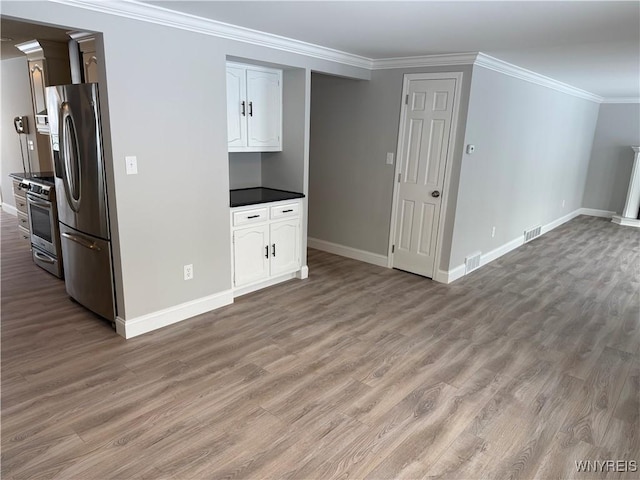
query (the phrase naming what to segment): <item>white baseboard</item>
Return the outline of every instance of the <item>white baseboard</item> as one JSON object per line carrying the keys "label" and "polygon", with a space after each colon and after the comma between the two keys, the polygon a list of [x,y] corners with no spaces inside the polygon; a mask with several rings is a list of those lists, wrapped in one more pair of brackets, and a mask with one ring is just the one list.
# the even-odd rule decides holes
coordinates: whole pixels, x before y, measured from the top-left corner
{"label": "white baseboard", "polygon": [[232,290],[225,291],[148,314],[136,318],[128,319],[116,318],[116,332],[127,339],[164,327],[210,311],[233,303],[233,294]]}
{"label": "white baseboard", "polygon": [[584,215],[597,217],[608,218],[612,218],[617,212],[596,209],[586,208],[581,208],[577,210],[578,215]]}
{"label": "white baseboard", "polygon": [[[541,234],[544,234],[573,219],[580,215],[584,215],[608,218],[612,218],[615,213],[609,211],[585,208],[580,208],[541,227]],[[481,267],[508,253],[524,244],[524,237],[519,237],[508,242],[485,254],[481,255],[480,266]],[[465,275],[465,264],[456,266],[452,269],[447,271],[439,270],[434,280],[443,283],[450,283],[460,278]]]}
{"label": "white baseboard", "polygon": [[2,203],[2,210],[9,214],[14,215],[12,216],[17,216],[17,210],[15,206],[10,205],[6,203]]}
{"label": "white baseboard", "polygon": [[636,219],[623,217],[619,215],[614,215],[612,218],[612,222],[618,224],[622,226],[629,226],[633,227],[640,228],[640,219]]}
{"label": "white baseboard", "polygon": [[387,256],[353,248],[338,244],[322,240],[309,237],[307,240],[308,247],[324,251],[330,253],[350,258],[383,267],[388,267],[388,260]]}
{"label": "white baseboard", "polygon": [[583,209],[578,209],[545,225],[541,229],[541,234],[544,234],[573,219],[582,214],[581,211]]}
{"label": "white baseboard", "polygon": [[233,294],[234,298],[265,288],[275,285],[294,278],[303,278],[298,275],[302,275],[302,268],[301,270],[281,275],[262,281],[248,285],[239,287],[233,289]]}
{"label": "white baseboard", "polygon": [[451,270],[447,271],[442,270],[438,270],[433,278],[434,281],[447,284],[451,283],[465,275],[465,264],[458,266]]}
{"label": "white baseboard", "polygon": [[307,279],[309,275],[309,269],[307,265],[304,265],[301,269],[301,270],[296,273],[296,278],[301,279]]}

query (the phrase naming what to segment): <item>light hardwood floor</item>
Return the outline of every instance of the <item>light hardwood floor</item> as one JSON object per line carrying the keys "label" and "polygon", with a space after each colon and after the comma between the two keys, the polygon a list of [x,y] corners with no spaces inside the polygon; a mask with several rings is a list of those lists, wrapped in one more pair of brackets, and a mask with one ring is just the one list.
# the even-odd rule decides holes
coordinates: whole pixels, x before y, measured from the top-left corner
{"label": "light hardwood floor", "polygon": [[259,478],[321,479],[474,478],[639,478],[639,472],[576,473],[575,460],[640,461],[640,231],[597,218],[579,217],[447,287],[410,274],[309,250],[310,279],[296,280],[239,298],[233,305],[128,341],[66,297],[63,283],[33,265],[27,249],[17,244],[15,218],[2,214],[2,478],[126,479]]}

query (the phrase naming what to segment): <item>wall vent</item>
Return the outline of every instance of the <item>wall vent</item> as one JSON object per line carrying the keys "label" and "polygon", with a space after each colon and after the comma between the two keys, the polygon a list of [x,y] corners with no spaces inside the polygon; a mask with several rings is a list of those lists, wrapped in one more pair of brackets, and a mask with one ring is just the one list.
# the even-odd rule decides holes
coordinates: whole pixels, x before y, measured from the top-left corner
{"label": "wall vent", "polygon": [[524,243],[526,243],[532,240],[541,235],[541,226],[538,226],[532,229],[524,231]]}
{"label": "wall vent", "polygon": [[477,252],[465,258],[465,275],[479,268],[480,266],[481,252]]}

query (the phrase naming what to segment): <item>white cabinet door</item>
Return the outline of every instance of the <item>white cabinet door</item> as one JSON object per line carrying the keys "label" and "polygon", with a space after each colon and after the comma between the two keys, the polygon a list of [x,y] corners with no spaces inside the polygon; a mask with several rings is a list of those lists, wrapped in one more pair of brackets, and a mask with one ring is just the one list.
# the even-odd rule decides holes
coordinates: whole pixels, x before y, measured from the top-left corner
{"label": "white cabinet door", "polygon": [[246,73],[247,93],[248,143],[248,147],[280,147],[280,143],[282,124],[282,103],[280,82],[282,77],[279,73],[260,70],[254,70],[249,68]]}
{"label": "white cabinet door", "polygon": [[269,277],[269,229],[268,225],[263,225],[235,230],[233,233],[234,261],[234,282],[235,286],[239,286],[262,280]]}
{"label": "white cabinet door", "polygon": [[246,118],[247,108],[245,96],[246,96],[246,69],[228,65],[226,71],[227,93],[227,114],[228,136],[228,147],[242,147],[247,145],[247,125]]}
{"label": "white cabinet door", "polygon": [[300,220],[298,218],[287,221],[280,221],[271,223],[270,228],[271,270],[270,272],[272,276],[292,272],[300,269]]}

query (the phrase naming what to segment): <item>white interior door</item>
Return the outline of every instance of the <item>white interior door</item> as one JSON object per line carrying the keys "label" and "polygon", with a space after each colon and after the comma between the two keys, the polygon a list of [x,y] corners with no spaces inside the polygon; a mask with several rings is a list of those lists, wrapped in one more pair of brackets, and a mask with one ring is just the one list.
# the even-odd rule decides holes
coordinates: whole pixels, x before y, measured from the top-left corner
{"label": "white interior door", "polygon": [[[394,248],[392,258],[392,267],[429,277],[433,277],[435,269],[436,247],[447,156],[451,140],[450,136],[454,109],[454,99],[457,78],[420,78],[419,74],[405,76],[404,97],[405,101],[402,108],[399,153],[399,173],[396,188]],[[425,73],[424,77],[434,76]]]}

